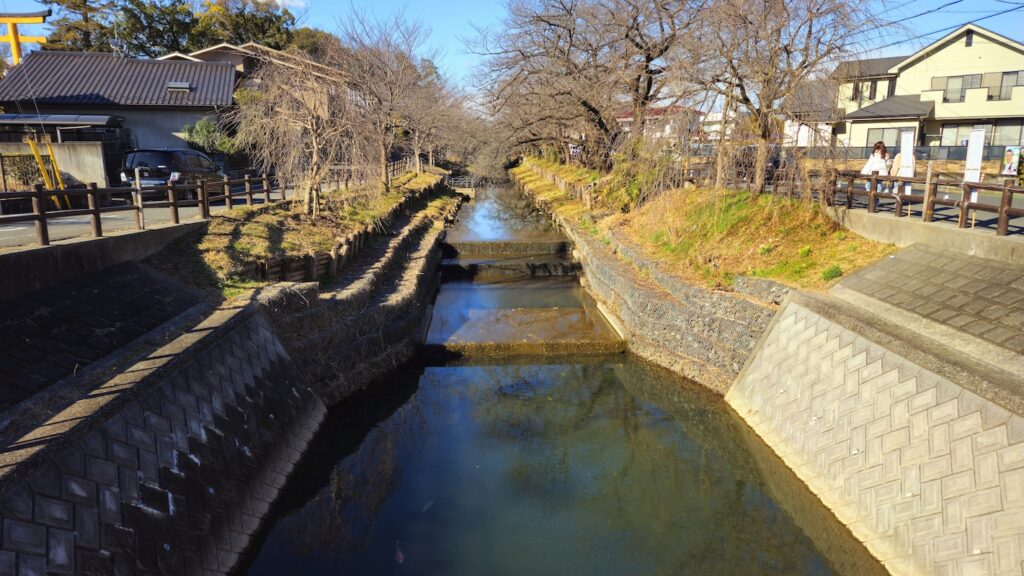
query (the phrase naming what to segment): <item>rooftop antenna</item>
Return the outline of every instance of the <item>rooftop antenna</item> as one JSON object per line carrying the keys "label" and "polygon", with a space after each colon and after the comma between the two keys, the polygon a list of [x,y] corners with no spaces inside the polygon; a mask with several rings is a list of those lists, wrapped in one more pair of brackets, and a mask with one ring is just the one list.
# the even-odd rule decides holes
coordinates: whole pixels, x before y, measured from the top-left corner
{"label": "rooftop antenna", "polygon": [[22,36],[18,29],[18,24],[43,24],[52,13],[51,8],[44,11],[25,13],[0,13],[0,24],[4,24],[8,27],[6,34],[0,37],[0,43],[10,44],[13,65],[19,64],[22,59],[21,42],[41,44],[46,43],[46,38],[42,36]]}

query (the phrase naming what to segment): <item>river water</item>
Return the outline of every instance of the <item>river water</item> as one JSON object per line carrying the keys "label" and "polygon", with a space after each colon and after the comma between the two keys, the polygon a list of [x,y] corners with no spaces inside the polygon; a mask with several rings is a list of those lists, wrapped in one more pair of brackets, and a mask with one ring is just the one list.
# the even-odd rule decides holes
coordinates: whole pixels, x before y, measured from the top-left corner
{"label": "river water", "polygon": [[[285,491],[244,566],[249,575],[376,575],[381,574],[468,575],[871,574],[881,569],[721,399],[698,385],[627,355],[522,356],[514,354],[466,358],[445,364],[413,363],[333,411]],[[495,301],[506,306],[507,315],[544,306],[564,311],[584,308],[577,279],[510,278],[458,279],[449,299],[439,297],[433,318],[449,318],[454,310],[495,309]],[[449,239],[454,244],[462,237],[494,242],[527,236],[547,240],[556,233],[515,191],[491,189],[468,205]],[[515,287],[522,281],[523,294],[485,302],[467,285]],[[537,289],[538,301],[521,300]],[[599,337],[616,338],[610,330]]]}

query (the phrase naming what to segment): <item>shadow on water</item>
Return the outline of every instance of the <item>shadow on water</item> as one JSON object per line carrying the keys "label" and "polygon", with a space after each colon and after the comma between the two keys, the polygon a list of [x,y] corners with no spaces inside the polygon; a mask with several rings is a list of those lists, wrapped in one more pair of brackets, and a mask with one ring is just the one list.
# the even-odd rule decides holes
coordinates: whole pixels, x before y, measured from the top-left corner
{"label": "shadow on water", "polygon": [[[348,496],[358,499],[369,498],[368,512],[372,512],[372,503],[384,500],[392,483],[381,477],[392,474],[393,470],[374,471],[375,479],[383,482],[361,486],[358,494],[344,494],[347,487],[341,483],[352,478],[342,478],[338,476],[339,463],[366,449],[367,437],[374,428],[395,415],[416,392],[419,380],[425,368],[422,363],[415,361],[399,367],[394,373],[399,376],[372,385],[332,409],[296,467],[264,522],[259,533],[253,538],[249,552],[234,570],[235,575],[248,573],[255,555],[277,523],[299,512],[326,493],[336,496]],[[339,534],[328,529],[324,535],[333,539]],[[389,459],[381,461],[384,469],[394,461]],[[337,543],[331,540],[325,543],[331,545]]]}
{"label": "shadow on water", "polygon": [[[249,574],[708,574],[872,574],[879,568],[865,553],[837,553],[818,533],[843,534],[843,530],[818,525],[826,515],[788,513],[792,503],[778,497],[807,498],[786,485],[798,481],[766,461],[775,455],[752,448],[744,426],[721,400],[698,386],[629,357],[571,358],[564,363],[533,359],[490,365],[471,362],[397,370],[402,376],[379,393],[365,394],[331,414],[246,564]],[[805,506],[821,508],[811,495]]]}

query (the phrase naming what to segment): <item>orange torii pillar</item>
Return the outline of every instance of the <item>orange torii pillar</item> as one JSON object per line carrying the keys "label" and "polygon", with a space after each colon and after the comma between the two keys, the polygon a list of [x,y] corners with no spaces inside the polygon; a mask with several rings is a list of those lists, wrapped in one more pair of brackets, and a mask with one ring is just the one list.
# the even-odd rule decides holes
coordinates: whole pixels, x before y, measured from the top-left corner
{"label": "orange torii pillar", "polygon": [[44,11],[29,13],[0,13],[0,24],[7,24],[7,33],[0,37],[0,43],[10,44],[11,48],[12,63],[17,66],[22,60],[21,42],[42,44],[46,42],[46,38],[42,36],[22,36],[18,29],[18,24],[40,24],[45,22],[46,18],[52,15],[52,11],[48,9]]}

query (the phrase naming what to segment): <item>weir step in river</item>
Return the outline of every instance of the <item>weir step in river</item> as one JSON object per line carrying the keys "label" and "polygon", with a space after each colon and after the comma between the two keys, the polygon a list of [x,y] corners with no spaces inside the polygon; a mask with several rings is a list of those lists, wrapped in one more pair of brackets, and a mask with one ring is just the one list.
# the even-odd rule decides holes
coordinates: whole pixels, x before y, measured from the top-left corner
{"label": "weir step in river", "polygon": [[[288,574],[319,575],[415,574],[429,576],[756,574],[881,574],[883,569],[724,402],[709,390],[623,353],[625,345],[582,288],[568,249],[558,254],[519,251],[526,245],[552,246],[566,241],[524,197],[509,189],[480,189],[449,234],[444,281],[436,298],[424,349],[434,353],[409,364],[332,410],[241,568],[251,576]],[[558,263],[559,274],[535,273],[527,264]],[[437,362],[437,352],[460,358]]]}
{"label": "weir step in river", "polygon": [[571,257],[571,244],[525,197],[506,189],[483,189],[461,210],[455,224],[449,231],[443,248],[446,258],[441,267],[445,277],[437,296],[425,341],[426,352],[436,355],[606,354],[625,352],[626,345],[605,318],[578,280],[579,265]]}

